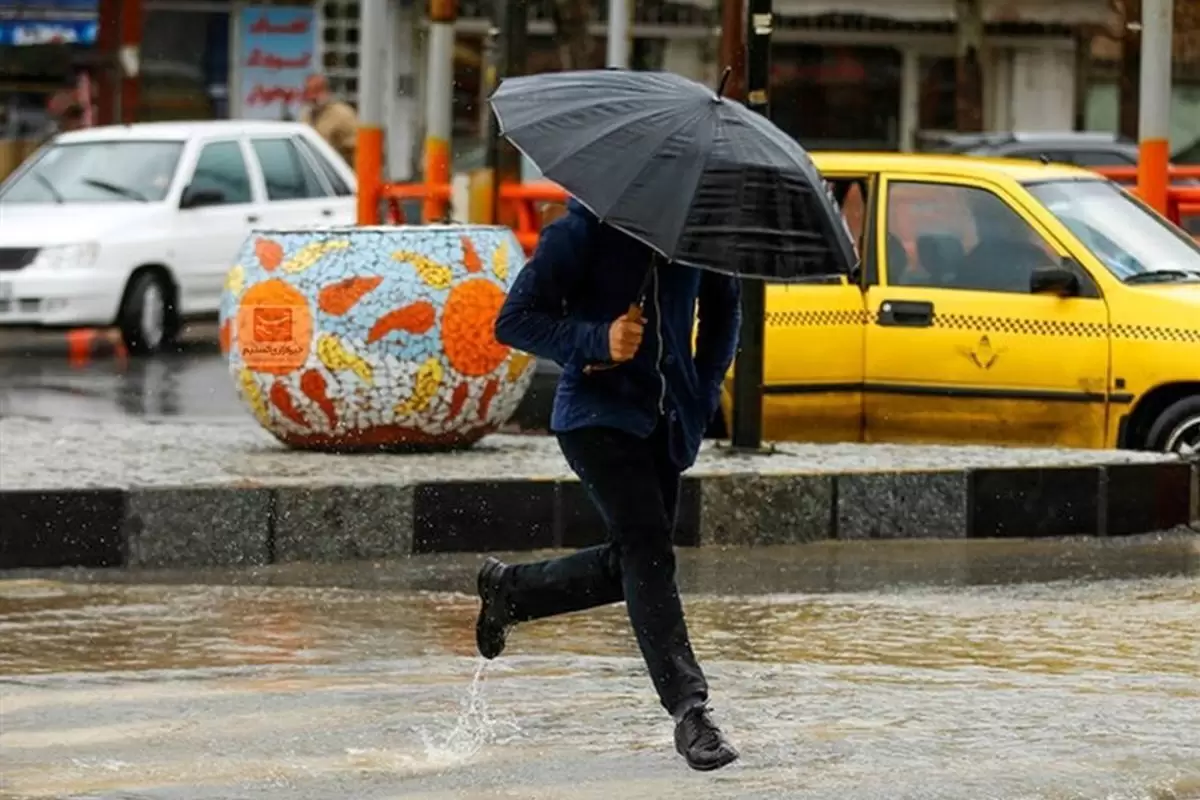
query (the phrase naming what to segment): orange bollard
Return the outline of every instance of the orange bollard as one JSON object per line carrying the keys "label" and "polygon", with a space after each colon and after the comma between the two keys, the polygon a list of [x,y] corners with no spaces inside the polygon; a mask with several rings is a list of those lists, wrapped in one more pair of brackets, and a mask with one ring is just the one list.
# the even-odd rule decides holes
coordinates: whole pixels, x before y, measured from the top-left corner
{"label": "orange bollard", "polygon": [[90,328],[70,329],[66,335],[69,363],[76,366],[84,364],[90,360],[93,344],[97,334],[97,330]]}
{"label": "orange bollard", "polygon": [[360,125],[357,133],[355,165],[358,192],[357,201],[357,225],[380,225],[379,204],[383,165],[383,128],[376,126]]}

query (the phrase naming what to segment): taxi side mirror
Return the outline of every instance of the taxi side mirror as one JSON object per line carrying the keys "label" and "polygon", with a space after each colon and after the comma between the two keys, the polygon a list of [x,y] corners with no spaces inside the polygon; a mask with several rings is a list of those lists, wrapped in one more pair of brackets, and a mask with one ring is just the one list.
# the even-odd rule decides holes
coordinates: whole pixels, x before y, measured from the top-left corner
{"label": "taxi side mirror", "polygon": [[1033,270],[1030,280],[1030,293],[1035,294],[1052,294],[1062,297],[1071,297],[1080,295],[1081,286],[1079,276],[1069,265],[1069,261],[1065,260],[1062,265],[1037,267]]}

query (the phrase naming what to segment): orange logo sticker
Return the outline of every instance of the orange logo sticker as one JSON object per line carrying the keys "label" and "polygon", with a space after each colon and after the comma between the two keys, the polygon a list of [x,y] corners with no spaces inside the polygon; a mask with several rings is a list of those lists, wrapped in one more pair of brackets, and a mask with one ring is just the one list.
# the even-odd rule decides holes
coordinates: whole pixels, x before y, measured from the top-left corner
{"label": "orange logo sticker", "polygon": [[253,371],[277,374],[287,374],[303,366],[307,360],[312,346],[313,322],[307,299],[294,287],[280,279],[272,279],[250,287],[242,296],[237,314],[237,344],[245,366]]}

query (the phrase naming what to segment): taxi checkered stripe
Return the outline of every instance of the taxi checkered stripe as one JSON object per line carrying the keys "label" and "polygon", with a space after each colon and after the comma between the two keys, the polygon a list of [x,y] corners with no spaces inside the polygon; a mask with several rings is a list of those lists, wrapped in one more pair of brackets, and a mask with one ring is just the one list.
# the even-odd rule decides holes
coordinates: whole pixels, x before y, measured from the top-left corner
{"label": "taxi checkered stripe", "polygon": [[869,318],[868,312],[861,310],[845,309],[847,310],[822,310],[800,311],[770,312],[766,313],[766,322],[767,326],[786,327],[829,327],[866,324]]}
{"label": "taxi checkered stripe", "polygon": [[[932,326],[940,328],[1050,337],[1103,338],[1110,335],[1109,327],[1101,323],[1092,323],[962,314],[934,314]],[[767,312],[766,325],[773,327],[831,327],[863,325],[876,320],[876,315],[865,310],[844,309]],[[1191,329],[1140,325],[1116,325],[1111,330],[1111,335],[1116,338],[1131,340],[1200,343],[1200,328]]]}
{"label": "taxi checkered stripe", "polygon": [[955,314],[934,314],[933,323],[935,327],[944,328],[1055,337],[1096,338],[1104,338],[1109,335],[1108,326],[1100,323],[1085,323],[1065,321]]}
{"label": "taxi checkered stripe", "polygon": [[[1109,327],[1101,323],[1089,323],[973,315],[935,314],[933,321],[934,327],[1051,337],[1102,338],[1110,335]],[[1200,343],[1200,328],[1191,329],[1136,325],[1116,325],[1111,330],[1111,334],[1115,338],[1146,341],[1168,341]]]}
{"label": "taxi checkered stripe", "polygon": [[1114,337],[1126,339],[1200,343],[1200,329],[1167,328],[1154,326],[1132,325],[1118,325],[1113,328]]}

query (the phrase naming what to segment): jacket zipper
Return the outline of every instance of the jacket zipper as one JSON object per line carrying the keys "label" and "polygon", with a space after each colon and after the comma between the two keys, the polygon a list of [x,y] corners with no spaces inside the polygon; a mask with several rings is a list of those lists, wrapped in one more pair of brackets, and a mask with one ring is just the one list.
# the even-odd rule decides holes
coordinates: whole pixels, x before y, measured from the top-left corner
{"label": "jacket zipper", "polygon": [[661,308],[659,294],[659,275],[654,259],[650,267],[653,271],[653,285],[655,309],[657,340],[657,350],[656,371],[660,380],[660,394],[658,402],[658,410],[660,415],[665,415],[666,379],[662,369],[662,363],[664,348],[662,335]]}

